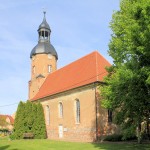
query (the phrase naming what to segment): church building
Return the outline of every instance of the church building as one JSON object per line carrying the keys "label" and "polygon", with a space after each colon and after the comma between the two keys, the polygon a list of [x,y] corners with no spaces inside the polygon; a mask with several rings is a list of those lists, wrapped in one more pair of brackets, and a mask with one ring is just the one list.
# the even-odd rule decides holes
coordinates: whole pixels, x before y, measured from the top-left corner
{"label": "church building", "polygon": [[112,122],[112,113],[108,110],[101,107],[101,102],[99,86],[104,85],[103,80],[107,73],[104,67],[112,65],[97,51],[95,51],[67,65],[60,69],[57,69],[57,65],[58,55],[55,49],[51,43],[50,38],[51,30],[49,25],[46,20],[45,11],[43,20],[38,29],[38,34],[39,38],[38,43],[32,50],[30,55],[31,61],[31,79],[29,82],[29,97],[30,101],[35,102],[40,102],[44,109],[47,133],[47,138],[50,139],[71,141],[75,141],[92,142],[102,138],[107,135],[112,133],[117,132],[117,128]]}

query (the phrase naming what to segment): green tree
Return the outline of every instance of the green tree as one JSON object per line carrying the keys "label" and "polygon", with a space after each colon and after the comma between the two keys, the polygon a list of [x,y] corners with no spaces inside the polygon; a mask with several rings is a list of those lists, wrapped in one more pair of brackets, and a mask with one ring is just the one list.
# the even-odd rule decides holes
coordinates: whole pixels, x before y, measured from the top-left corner
{"label": "green tree", "polygon": [[113,32],[111,40],[109,44],[109,52],[110,56],[114,59],[114,65],[107,69],[109,74],[104,80],[106,84],[105,86],[101,87],[101,91],[103,99],[103,106],[112,110],[115,111],[115,120],[117,124],[121,125],[123,130],[124,138],[129,137],[134,134],[137,128],[137,133],[138,141],[140,144],[142,136],[141,123],[145,121],[149,125],[150,111],[150,0],[122,0],[120,3],[120,10],[113,14],[113,18],[110,25]]}
{"label": "green tree", "polygon": [[36,119],[34,125],[34,126],[36,130],[35,131],[35,138],[40,139],[46,138],[46,128],[44,114],[43,108],[41,104],[39,103],[38,102],[37,107]]}
{"label": "green tree", "polygon": [[38,125],[37,116],[37,105],[33,104],[32,105],[32,116],[31,117],[33,118],[33,122],[32,131],[34,134],[34,138],[37,138],[38,134],[39,133],[36,133],[38,129]]}
{"label": "green tree", "polygon": [[34,120],[35,117],[33,115],[32,105],[34,105],[29,101],[27,101],[25,105],[25,112],[26,118],[25,116],[24,124],[26,128],[25,133],[27,132],[31,132]]}
{"label": "green tree", "polygon": [[26,118],[25,111],[25,103],[24,103],[21,101],[18,106],[15,119],[14,126],[14,131],[13,135],[15,139],[22,139],[23,137],[23,132],[24,134],[26,129],[25,122],[25,116]]}
{"label": "green tree", "polygon": [[19,103],[16,115],[16,118],[14,124],[14,132],[12,136],[12,138],[17,139],[22,139],[24,133],[33,133],[35,138],[41,139],[46,138],[46,129],[44,115],[43,108],[41,104],[39,102],[38,104],[28,101],[25,103],[21,102]]}

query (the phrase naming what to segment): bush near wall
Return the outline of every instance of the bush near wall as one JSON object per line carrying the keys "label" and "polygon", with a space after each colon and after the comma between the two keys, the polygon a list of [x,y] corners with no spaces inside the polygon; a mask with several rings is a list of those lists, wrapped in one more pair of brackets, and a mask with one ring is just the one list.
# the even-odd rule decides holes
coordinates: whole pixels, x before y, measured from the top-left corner
{"label": "bush near wall", "polygon": [[134,135],[129,138],[124,139],[122,134],[112,134],[114,135],[109,135],[104,138],[104,141],[110,141],[114,142],[117,141],[115,142],[120,141],[124,141],[135,140],[138,138]]}
{"label": "bush near wall", "polygon": [[122,135],[112,134],[114,135],[109,135],[104,138],[104,141],[122,141],[122,137],[124,137]]}
{"label": "bush near wall", "polygon": [[34,138],[38,139],[42,139],[46,138],[46,128],[44,116],[44,113],[42,105],[40,103],[36,104],[37,103],[32,103],[29,101],[25,102],[27,103],[21,102],[20,102],[17,109],[16,116],[14,124],[14,130],[11,136],[9,137],[12,139],[23,139],[24,137],[24,133],[32,133],[34,134]]}

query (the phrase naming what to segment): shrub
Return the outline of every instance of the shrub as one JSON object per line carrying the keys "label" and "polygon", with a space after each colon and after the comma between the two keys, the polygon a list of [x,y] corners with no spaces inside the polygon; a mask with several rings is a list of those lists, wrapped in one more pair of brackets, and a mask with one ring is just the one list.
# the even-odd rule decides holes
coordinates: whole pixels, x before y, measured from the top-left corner
{"label": "shrub", "polygon": [[122,135],[112,134],[114,135],[109,135],[105,137],[104,141],[122,141],[122,139],[123,135]]}
{"label": "shrub", "polygon": [[112,134],[114,135],[109,135],[104,138],[104,141],[126,141],[137,140],[137,139],[136,135],[131,135],[131,136],[127,138],[123,138],[125,137],[121,134]]}
{"label": "shrub", "polygon": [[24,137],[24,133],[33,133],[34,137],[34,138],[38,139],[42,139],[46,138],[46,130],[44,114],[43,108],[41,104],[39,102],[38,104],[28,101],[25,103],[21,102],[19,103],[16,115],[16,118],[14,124],[14,131],[12,135],[9,137],[12,139],[23,139]]}

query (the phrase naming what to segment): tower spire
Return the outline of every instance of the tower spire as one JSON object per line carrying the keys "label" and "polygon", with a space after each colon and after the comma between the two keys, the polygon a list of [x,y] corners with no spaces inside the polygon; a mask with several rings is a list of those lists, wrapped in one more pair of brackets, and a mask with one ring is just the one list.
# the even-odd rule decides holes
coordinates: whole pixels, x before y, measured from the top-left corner
{"label": "tower spire", "polygon": [[51,46],[50,38],[51,30],[49,25],[46,20],[46,12],[47,11],[43,10],[43,20],[41,24],[39,25],[38,32],[38,42],[37,46],[35,46],[31,52],[30,57],[31,59],[32,57],[32,56],[40,53],[41,55],[41,53],[44,54],[51,54],[56,57],[56,61],[58,58],[58,56],[56,51],[52,45]]}
{"label": "tower spire", "polygon": [[43,13],[44,15],[43,21],[46,21],[46,11],[44,9]]}
{"label": "tower spire", "polygon": [[46,11],[43,10],[42,14],[43,16],[43,20],[38,29],[38,41],[37,45],[33,48],[30,54],[31,62],[31,69],[32,67],[31,75],[31,79],[29,83],[29,99],[31,99],[36,95],[39,90],[39,89],[48,75],[56,70],[57,70],[57,64],[58,56],[56,51],[52,44],[51,45],[50,38],[51,30],[49,25],[46,20]]}

